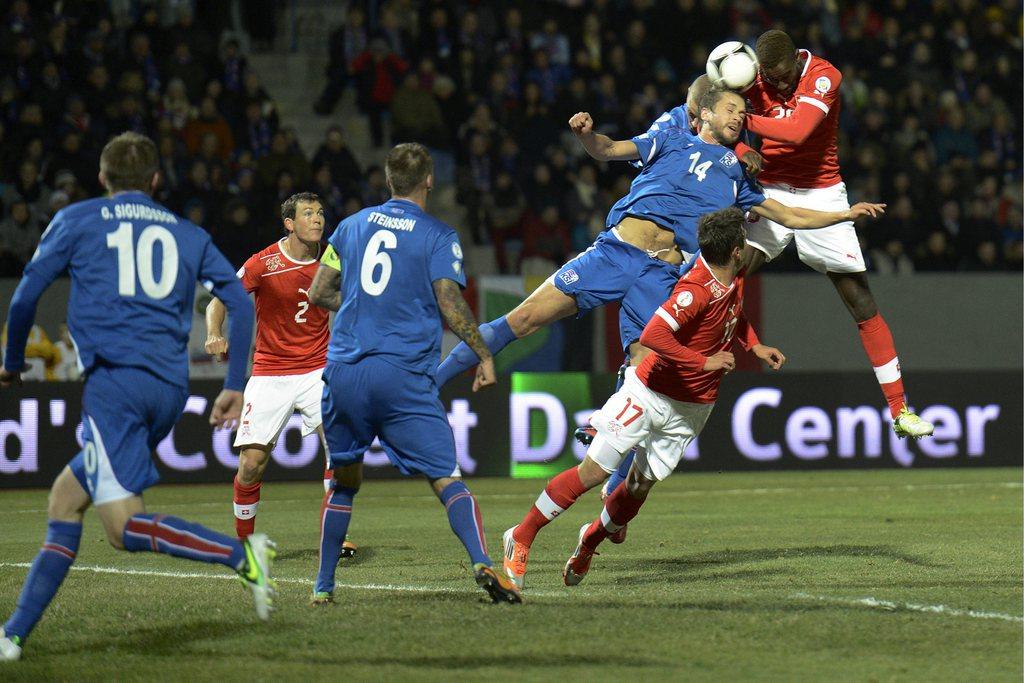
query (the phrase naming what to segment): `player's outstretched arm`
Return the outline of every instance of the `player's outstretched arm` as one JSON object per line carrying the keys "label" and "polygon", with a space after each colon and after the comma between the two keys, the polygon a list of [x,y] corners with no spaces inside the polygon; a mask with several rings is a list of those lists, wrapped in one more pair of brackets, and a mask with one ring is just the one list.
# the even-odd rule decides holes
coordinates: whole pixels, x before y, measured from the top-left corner
{"label": "player's outstretched arm", "polygon": [[442,278],[433,281],[432,285],[439,308],[444,319],[453,333],[466,343],[479,359],[473,391],[495,383],[496,376],[492,354],[480,334],[476,319],[462,295],[460,285],[453,280]]}
{"label": "player's outstretched arm", "polygon": [[330,311],[336,312],[340,309],[341,301],[341,271],[321,262],[315,275],[309,291],[308,298],[313,304]]}
{"label": "player's outstretched arm", "polygon": [[623,141],[615,141],[605,135],[594,132],[594,122],[590,114],[586,112],[579,112],[571,117],[569,121],[570,128],[580,141],[590,156],[598,161],[631,161],[639,159],[640,155],[635,143],[629,140]]}
{"label": "player's outstretched arm", "polygon": [[857,203],[847,210],[830,212],[787,206],[773,199],[766,199],[764,202],[751,208],[754,213],[792,229],[817,229],[866,216],[876,218],[884,213],[886,204],[866,203]]}
{"label": "player's outstretched arm", "polygon": [[223,325],[225,320],[226,308],[219,298],[213,297],[205,310],[205,319],[207,327],[207,336],[204,348],[207,353],[221,360],[228,350],[228,342],[223,335]]}

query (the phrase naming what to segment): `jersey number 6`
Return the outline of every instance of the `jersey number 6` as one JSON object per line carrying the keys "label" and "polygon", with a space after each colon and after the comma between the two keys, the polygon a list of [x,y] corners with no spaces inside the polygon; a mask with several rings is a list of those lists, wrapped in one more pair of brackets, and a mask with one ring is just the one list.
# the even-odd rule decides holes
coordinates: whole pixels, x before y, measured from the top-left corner
{"label": "jersey number 6", "polygon": [[382,229],[373,234],[368,242],[363,257],[360,273],[361,286],[366,293],[372,296],[379,296],[384,292],[389,282],[392,272],[392,263],[391,258],[384,250],[397,248],[397,237],[392,231]]}

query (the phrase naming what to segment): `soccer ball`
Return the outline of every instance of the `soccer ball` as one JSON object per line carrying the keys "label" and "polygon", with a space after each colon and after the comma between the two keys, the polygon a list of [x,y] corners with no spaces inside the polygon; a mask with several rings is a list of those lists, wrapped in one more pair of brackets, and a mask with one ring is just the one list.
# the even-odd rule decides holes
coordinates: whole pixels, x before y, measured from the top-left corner
{"label": "soccer ball", "polygon": [[706,63],[706,72],[713,86],[739,90],[743,90],[750,86],[756,78],[758,69],[758,62],[754,50],[740,41],[728,41],[717,46],[710,54]]}

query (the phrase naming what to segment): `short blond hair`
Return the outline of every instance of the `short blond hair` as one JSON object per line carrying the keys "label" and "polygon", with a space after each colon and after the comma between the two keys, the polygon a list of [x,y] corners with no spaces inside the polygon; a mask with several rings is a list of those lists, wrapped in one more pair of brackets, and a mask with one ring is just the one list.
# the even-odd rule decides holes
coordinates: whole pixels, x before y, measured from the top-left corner
{"label": "short blond hair", "polygon": [[138,190],[148,193],[152,190],[152,181],[159,168],[159,155],[156,145],[149,137],[133,132],[125,132],[114,137],[103,148],[100,158],[100,171],[104,176],[108,191]]}
{"label": "short blond hair", "polygon": [[387,156],[385,164],[385,176],[394,196],[407,196],[420,187],[433,172],[433,164],[432,159],[426,147],[419,143],[403,143],[394,147]]}

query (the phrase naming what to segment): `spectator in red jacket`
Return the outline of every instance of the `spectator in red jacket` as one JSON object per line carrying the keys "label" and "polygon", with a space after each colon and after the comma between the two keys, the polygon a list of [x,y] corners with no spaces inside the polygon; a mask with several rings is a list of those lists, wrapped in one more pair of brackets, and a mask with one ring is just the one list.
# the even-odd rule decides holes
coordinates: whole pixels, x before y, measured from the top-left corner
{"label": "spectator in red jacket", "polygon": [[360,54],[353,62],[353,71],[359,83],[358,94],[358,103],[360,108],[369,118],[373,143],[375,147],[383,147],[383,119],[393,99],[399,77],[408,69],[407,63],[396,55],[384,39],[376,38],[371,43],[369,49]]}

